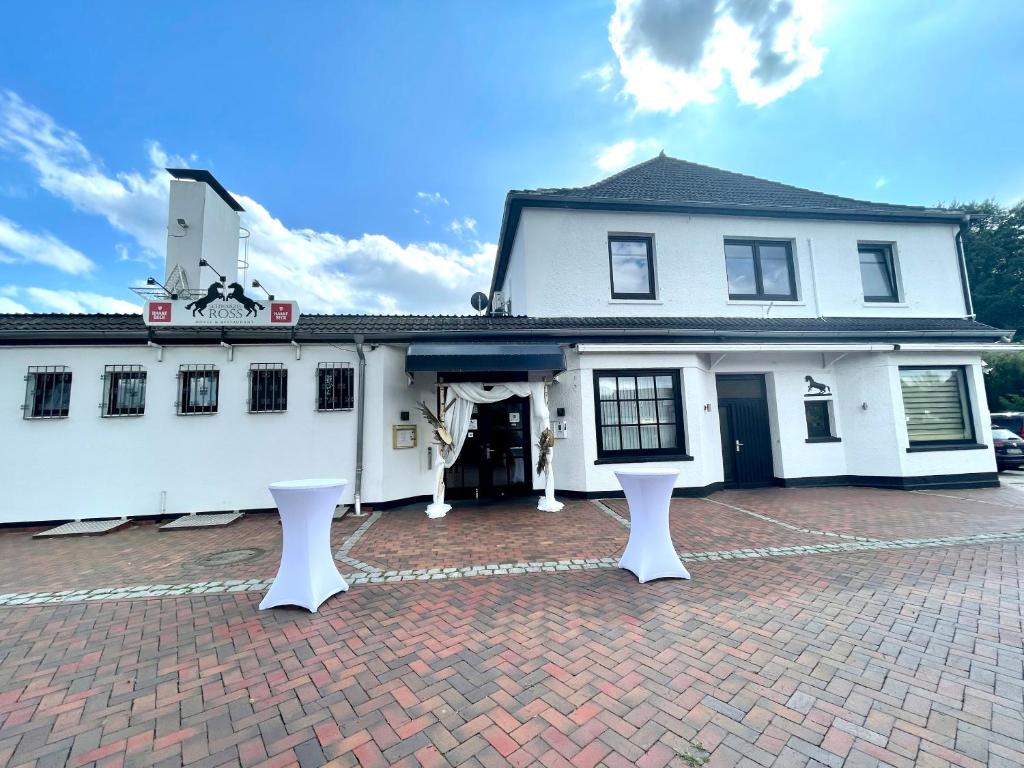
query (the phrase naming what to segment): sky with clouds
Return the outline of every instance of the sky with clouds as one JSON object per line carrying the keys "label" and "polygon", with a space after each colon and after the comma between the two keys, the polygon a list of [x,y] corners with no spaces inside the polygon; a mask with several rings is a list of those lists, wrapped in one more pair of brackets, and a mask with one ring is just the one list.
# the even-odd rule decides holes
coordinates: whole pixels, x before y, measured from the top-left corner
{"label": "sky with clouds", "polygon": [[241,202],[250,236],[250,275],[312,312],[469,313],[469,296],[488,285],[504,197],[507,190],[587,184],[664,150],[671,156],[838,194],[887,202],[922,204],[988,198],[1011,204],[1024,198],[1024,164],[1018,129],[1024,118],[1024,5],[1016,0],[872,2],[865,0],[624,0],[557,3],[417,3],[283,5],[260,0],[245,3],[161,4],[15,3],[0,26],[0,311],[136,312],[140,300],[127,288],[163,274],[169,165],[209,168]]}

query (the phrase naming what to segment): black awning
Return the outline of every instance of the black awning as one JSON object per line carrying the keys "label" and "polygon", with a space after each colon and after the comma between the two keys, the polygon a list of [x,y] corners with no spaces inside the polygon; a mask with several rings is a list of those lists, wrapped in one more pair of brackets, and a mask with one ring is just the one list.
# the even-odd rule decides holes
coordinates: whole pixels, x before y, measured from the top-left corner
{"label": "black awning", "polygon": [[406,358],[406,371],[485,372],[534,371],[539,370],[565,370],[564,354],[559,344],[510,343],[506,344],[463,342],[459,343],[418,343],[409,345]]}

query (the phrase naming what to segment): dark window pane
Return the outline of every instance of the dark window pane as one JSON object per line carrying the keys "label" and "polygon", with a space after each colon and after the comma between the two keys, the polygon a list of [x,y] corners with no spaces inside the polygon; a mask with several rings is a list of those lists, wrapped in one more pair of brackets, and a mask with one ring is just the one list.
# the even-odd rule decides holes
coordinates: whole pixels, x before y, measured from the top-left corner
{"label": "dark window pane", "polygon": [[755,295],[757,291],[756,278],[754,264],[754,253],[752,244],[745,244],[726,243],[726,258],[728,289],[730,295]]}
{"label": "dark window pane", "polygon": [[832,433],[829,415],[828,403],[825,401],[813,401],[811,402],[805,402],[805,414],[809,439],[832,437]]}
{"label": "dark window pane", "polygon": [[789,254],[789,250],[786,246],[773,244],[760,244],[758,248],[762,275],[762,293],[766,295],[790,295],[792,288]]}
{"label": "dark window pane", "polygon": [[896,296],[891,251],[886,248],[862,248],[859,253],[860,268],[865,300],[894,300]]}
{"label": "dark window pane", "polygon": [[650,243],[647,239],[625,240],[615,239],[609,241],[611,260],[612,295],[631,295],[642,296],[653,295],[653,286],[651,282],[650,257]]}

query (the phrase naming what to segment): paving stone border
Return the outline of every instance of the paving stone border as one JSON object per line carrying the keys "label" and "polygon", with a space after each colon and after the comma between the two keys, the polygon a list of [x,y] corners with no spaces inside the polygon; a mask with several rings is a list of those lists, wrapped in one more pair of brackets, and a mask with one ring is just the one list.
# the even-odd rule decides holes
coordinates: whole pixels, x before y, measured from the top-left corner
{"label": "paving stone border", "polygon": [[[1024,542],[1024,531],[956,536],[886,540],[855,540],[815,545],[760,548],[705,552],[679,552],[680,556],[687,564],[808,555],[847,553],[968,545]],[[249,592],[261,592],[269,588],[272,579],[229,580],[174,585],[160,584],[53,592],[27,592],[0,594],[0,606],[22,606],[52,603],[67,603],[102,600],[126,600]],[[596,558],[487,564],[459,567],[395,570],[353,573],[344,575],[352,586],[402,582],[443,580],[482,576],[499,576],[544,573],[557,573],[617,567],[617,558]],[[367,529],[372,521],[363,524]]]}

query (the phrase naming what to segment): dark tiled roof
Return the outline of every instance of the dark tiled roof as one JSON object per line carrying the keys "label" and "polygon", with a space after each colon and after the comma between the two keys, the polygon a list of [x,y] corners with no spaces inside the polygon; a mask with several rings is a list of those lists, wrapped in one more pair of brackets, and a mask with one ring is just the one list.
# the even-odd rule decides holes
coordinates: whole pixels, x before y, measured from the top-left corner
{"label": "dark tiled roof", "polygon": [[[296,339],[314,341],[363,335],[370,339],[402,339],[427,337],[464,336],[500,338],[518,336],[545,336],[577,341],[597,335],[660,338],[697,337],[711,341],[716,338],[753,337],[841,338],[845,337],[890,338],[897,336],[999,338],[1004,332],[975,321],[958,318],[827,318],[653,317],[570,317],[381,315],[302,315],[295,329]],[[102,337],[127,340],[145,338],[146,329],[139,314],[0,314],[0,338],[68,340]],[[225,331],[234,339],[241,341],[263,338],[286,340],[292,332],[284,329],[242,328]],[[206,339],[220,335],[217,328],[162,328],[156,331],[157,338]]]}
{"label": "dark tiled roof", "polygon": [[871,202],[827,194],[689,162],[661,154],[589,186],[569,188],[526,190],[514,194],[550,198],[561,197],[577,200],[642,202],[651,203],[718,205],[764,209],[820,211],[883,214],[934,214],[942,216],[959,216],[958,212],[941,209]]}

